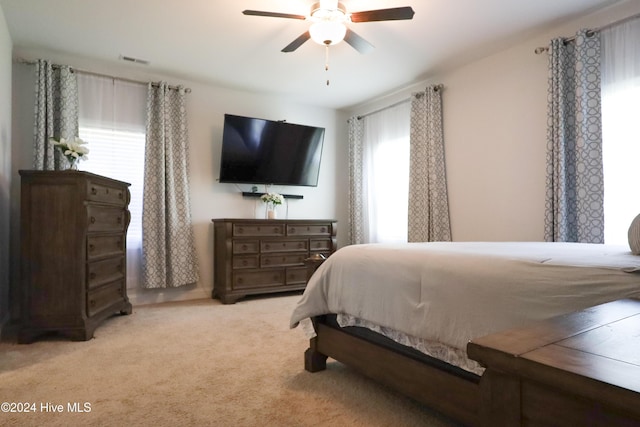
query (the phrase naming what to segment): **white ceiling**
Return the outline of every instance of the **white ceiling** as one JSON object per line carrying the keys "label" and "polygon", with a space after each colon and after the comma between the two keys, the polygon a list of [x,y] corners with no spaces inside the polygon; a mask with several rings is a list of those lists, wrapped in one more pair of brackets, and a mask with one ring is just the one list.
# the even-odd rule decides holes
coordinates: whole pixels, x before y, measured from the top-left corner
{"label": "white ceiling", "polygon": [[617,0],[342,0],[350,12],[412,5],[415,12],[413,20],[350,24],[350,28],[376,47],[372,53],[362,55],[344,42],[330,48],[329,71],[324,70],[325,48],[309,40],[292,54],[280,50],[308,29],[308,21],[265,17],[245,16],[240,12],[249,9],[307,15],[313,0],[0,0],[14,46],[26,49],[45,49],[109,61],[120,61],[121,55],[148,60],[150,65],[130,65],[137,67],[148,67],[157,73],[234,88],[273,93],[302,100],[308,104],[334,108],[346,108],[425,79],[435,71],[492,53],[545,26],[612,4]]}

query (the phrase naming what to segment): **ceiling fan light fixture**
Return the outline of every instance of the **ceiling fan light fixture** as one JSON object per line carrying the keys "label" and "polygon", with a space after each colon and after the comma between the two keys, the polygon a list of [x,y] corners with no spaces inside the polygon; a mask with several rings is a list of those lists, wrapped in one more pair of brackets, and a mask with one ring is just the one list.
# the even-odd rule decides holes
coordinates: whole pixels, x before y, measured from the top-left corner
{"label": "ceiling fan light fixture", "polygon": [[347,28],[343,23],[331,21],[320,21],[311,25],[309,29],[309,33],[312,40],[319,44],[327,46],[336,44],[342,41],[346,34]]}

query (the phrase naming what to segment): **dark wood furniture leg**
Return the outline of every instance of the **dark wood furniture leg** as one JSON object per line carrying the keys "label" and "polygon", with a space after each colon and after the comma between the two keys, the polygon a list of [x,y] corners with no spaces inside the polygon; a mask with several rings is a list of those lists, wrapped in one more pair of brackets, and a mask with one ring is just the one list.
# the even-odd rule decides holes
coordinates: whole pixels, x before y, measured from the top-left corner
{"label": "dark wood furniture leg", "polygon": [[458,421],[470,426],[478,425],[480,400],[479,377],[471,374],[466,378],[444,370],[440,367],[408,357],[393,350],[350,334],[341,328],[328,325],[321,316],[314,319],[317,336],[311,340],[310,347],[305,353],[305,369],[310,372],[316,372],[326,367],[326,358],[330,357],[361,372],[367,376],[408,396]]}

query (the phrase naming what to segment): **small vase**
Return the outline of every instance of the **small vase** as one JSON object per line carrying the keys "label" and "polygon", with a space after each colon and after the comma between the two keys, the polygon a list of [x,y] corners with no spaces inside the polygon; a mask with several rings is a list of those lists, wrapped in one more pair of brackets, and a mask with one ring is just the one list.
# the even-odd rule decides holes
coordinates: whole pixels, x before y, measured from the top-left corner
{"label": "small vase", "polygon": [[67,169],[68,170],[74,170],[74,171],[78,170],[78,160],[76,159],[67,159],[68,165],[69,165]]}

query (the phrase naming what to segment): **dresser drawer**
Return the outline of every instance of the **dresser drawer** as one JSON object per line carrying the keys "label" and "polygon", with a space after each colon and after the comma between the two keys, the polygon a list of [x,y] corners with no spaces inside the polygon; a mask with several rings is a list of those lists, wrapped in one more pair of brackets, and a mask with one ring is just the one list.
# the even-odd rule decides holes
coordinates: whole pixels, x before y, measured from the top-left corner
{"label": "dresser drawer", "polygon": [[306,252],[304,253],[284,254],[262,255],[261,258],[261,267],[272,267],[289,266],[304,265],[304,261],[307,256]]}
{"label": "dresser drawer", "polygon": [[125,234],[113,234],[115,235],[89,236],[87,239],[87,259],[90,260],[103,257],[124,254],[125,240]]}
{"label": "dresser drawer", "polygon": [[284,224],[233,224],[233,237],[252,236],[285,236],[285,228]]}
{"label": "dresser drawer", "polygon": [[90,205],[87,207],[88,221],[88,231],[92,232],[97,231],[124,231],[128,219],[126,210],[119,208],[104,206]]}
{"label": "dresser drawer", "polygon": [[282,286],[285,282],[285,273],[284,269],[268,269],[270,270],[244,271],[237,271],[233,273],[232,288],[237,290],[242,289],[261,288],[273,286]]}
{"label": "dresser drawer", "polygon": [[124,257],[117,257],[103,260],[90,262],[87,269],[87,282],[90,289],[112,281],[124,278],[125,268],[125,262]]}
{"label": "dresser drawer", "polygon": [[260,248],[262,253],[279,252],[302,251],[308,251],[308,240],[304,239],[305,240],[265,240],[261,241]]}
{"label": "dresser drawer", "polygon": [[258,240],[253,241],[239,240],[234,240],[232,243],[232,248],[233,254],[249,254],[258,253],[260,245]]}
{"label": "dresser drawer", "polygon": [[330,251],[332,247],[332,241],[329,239],[311,239],[310,242],[310,250],[313,251]]}
{"label": "dresser drawer", "polygon": [[92,316],[107,308],[111,305],[122,300],[124,297],[124,281],[120,280],[92,290],[87,293],[87,315]]}
{"label": "dresser drawer", "polygon": [[237,256],[233,257],[232,265],[234,269],[247,268],[259,268],[259,260],[258,255],[251,255],[249,256]]}
{"label": "dresser drawer", "polygon": [[115,204],[121,206],[127,205],[130,197],[128,188],[98,184],[94,182],[88,182],[88,194],[87,196],[89,200],[104,203]]}
{"label": "dresser drawer", "polygon": [[307,281],[307,270],[305,266],[301,268],[286,268],[286,285],[299,284],[305,284]]}
{"label": "dresser drawer", "polygon": [[287,236],[327,236],[331,235],[331,229],[329,224],[298,224],[294,225],[287,225]]}

